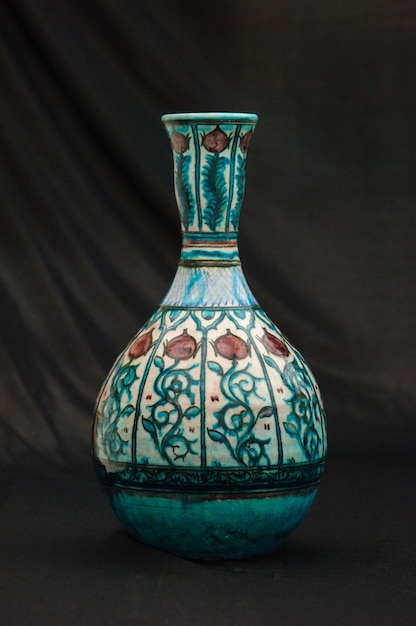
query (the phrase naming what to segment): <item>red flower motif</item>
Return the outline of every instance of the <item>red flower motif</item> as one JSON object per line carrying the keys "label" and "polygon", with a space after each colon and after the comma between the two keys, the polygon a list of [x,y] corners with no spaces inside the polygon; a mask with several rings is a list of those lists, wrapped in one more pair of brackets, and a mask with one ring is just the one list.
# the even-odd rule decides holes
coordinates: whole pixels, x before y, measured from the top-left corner
{"label": "red flower motif", "polygon": [[264,334],[261,340],[266,349],[271,353],[277,356],[282,356],[286,357],[289,356],[289,351],[287,347],[280,339],[263,329],[264,330]]}
{"label": "red flower motif", "polygon": [[146,333],[140,336],[134,341],[129,350],[129,357],[132,359],[136,359],[146,354],[150,348],[152,344],[152,329]]}
{"label": "red flower motif", "polygon": [[240,143],[240,148],[243,153],[246,153],[248,149],[249,145],[253,132],[254,131],[250,130],[241,138]]}
{"label": "red flower motif", "polygon": [[184,153],[189,147],[189,137],[180,133],[174,130],[171,136],[171,142],[173,150],[178,154]]}
{"label": "red flower motif", "polygon": [[166,343],[165,348],[165,354],[173,359],[178,360],[186,360],[194,356],[196,352],[197,348],[197,343],[194,337],[190,336],[185,328],[182,334],[172,339]]}
{"label": "red flower motif", "polygon": [[215,340],[214,345],[215,352],[226,359],[233,360],[239,360],[245,358],[250,354],[250,350],[248,344],[239,337],[231,333],[229,329],[228,329],[226,334],[221,336]]}
{"label": "red flower motif", "polygon": [[204,136],[202,142],[203,146],[211,153],[219,153],[224,151],[228,147],[229,143],[229,138],[224,131],[223,132],[218,125],[215,129]]}

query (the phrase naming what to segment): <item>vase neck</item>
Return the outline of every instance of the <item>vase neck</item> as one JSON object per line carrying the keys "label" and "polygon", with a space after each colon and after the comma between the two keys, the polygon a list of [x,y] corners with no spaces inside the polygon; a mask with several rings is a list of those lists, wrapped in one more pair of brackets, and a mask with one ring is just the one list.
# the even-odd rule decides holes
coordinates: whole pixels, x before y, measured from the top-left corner
{"label": "vase neck", "polygon": [[184,114],[163,116],[163,121],[172,145],[174,164],[175,193],[179,210],[182,234],[181,265],[206,265],[239,264],[237,240],[241,206],[244,194],[246,173],[246,157],[249,143],[257,121],[257,116],[250,114],[231,114],[213,113],[211,114]]}

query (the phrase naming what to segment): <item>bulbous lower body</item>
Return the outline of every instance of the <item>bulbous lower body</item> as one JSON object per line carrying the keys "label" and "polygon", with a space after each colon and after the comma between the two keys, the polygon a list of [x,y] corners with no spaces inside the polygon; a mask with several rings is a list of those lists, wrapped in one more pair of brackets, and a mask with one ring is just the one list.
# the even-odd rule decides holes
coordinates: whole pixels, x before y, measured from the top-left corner
{"label": "bulbous lower body", "polygon": [[317,487],[266,492],[218,493],[171,492],[145,491],[132,487],[110,484],[103,476],[103,485],[112,507],[120,522],[131,536],[144,543],[189,559],[239,559],[264,555],[275,551],[283,541],[300,523],[311,505],[317,492]]}
{"label": "bulbous lower body", "polygon": [[185,557],[197,559],[245,558],[272,552],[301,521],[313,501],[324,465],[326,446],[325,416],[318,387],[304,360],[257,305],[229,307],[160,307],[119,357],[103,386],[97,404],[94,425],[94,453],[97,472],[114,511],[128,532],[141,541]]}

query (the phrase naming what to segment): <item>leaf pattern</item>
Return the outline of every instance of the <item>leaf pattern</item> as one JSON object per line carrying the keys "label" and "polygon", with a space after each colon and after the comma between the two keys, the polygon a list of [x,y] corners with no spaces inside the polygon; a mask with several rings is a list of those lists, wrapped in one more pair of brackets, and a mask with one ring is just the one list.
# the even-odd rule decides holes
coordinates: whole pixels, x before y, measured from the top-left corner
{"label": "leaf pattern", "polygon": [[260,380],[249,371],[249,364],[242,369],[236,359],[231,366],[225,373],[219,365],[211,361],[207,365],[221,377],[220,387],[222,396],[227,400],[219,411],[214,412],[216,419],[215,429],[208,430],[209,437],[214,441],[225,445],[231,457],[238,465],[247,467],[264,466],[270,465],[270,459],[266,449],[271,438],[264,439],[254,434],[257,420],[273,416],[274,411],[272,407],[267,405],[261,408],[256,415],[253,411],[251,400],[255,397],[259,398],[257,386]]}
{"label": "leaf pattern", "polygon": [[206,159],[206,163],[203,168],[201,185],[203,193],[207,203],[204,213],[204,223],[214,232],[222,220],[228,203],[228,191],[225,176],[225,171],[229,163],[229,159],[216,153],[208,155]]}
{"label": "leaf pattern", "polygon": [[220,364],[217,363],[213,361],[209,361],[207,364],[210,370],[214,371],[215,372],[220,376],[223,376],[223,370]]}
{"label": "leaf pattern", "polygon": [[246,160],[245,156],[238,155],[237,162],[238,164],[236,178],[236,201],[234,206],[231,212],[231,223],[235,230],[237,230],[239,222],[242,203],[245,191],[246,171]]}
{"label": "leaf pattern", "polygon": [[181,219],[185,230],[187,230],[194,218],[195,209],[193,193],[189,178],[189,169],[191,161],[191,156],[181,154],[176,156],[176,187]]}
{"label": "leaf pattern", "polygon": [[208,434],[213,441],[223,443],[227,443],[227,439],[226,438],[223,434],[216,430],[212,429],[208,429]]}
{"label": "leaf pattern", "polygon": [[326,453],[326,436],[323,408],[312,378],[302,360],[289,347],[263,311],[243,307],[218,310],[213,307],[203,310],[200,299],[207,288],[217,291],[230,288],[219,268],[210,267],[216,259],[236,261],[238,254],[235,244],[241,207],[245,190],[246,154],[252,130],[249,124],[233,129],[228,125],[205,124],[189,127],[186,135],[184,126],[170,127],[175,169],[175,187],[184,238],[182,265],[196,265],[209,260],[201,271],[189,273],[191,277],[186,285],[194,308],[178,305],[155,314],[146,326],[147,333],[141,333],[129,347],[134,349],[127,358],[120,359],[107,384],[97,411],[103,457],[120,461],[159,463],[173,470],[191,465],[196,467],[208,465],[246,468],[264,468],[316,461]]}
{"label": "leaf pattern", "polygon": [[[225,455],[226,463],[242,467],[264,467],[277,463],[272,442],[282,433],[284,445],[293,440],[288,454],[283,447],[276,457],[284,465],[294,458],[296,462],[315,462],[326,453],[325,414],[313,379],[297,353],[293,351],[283,358],[281,346],[270,339],[278,334],[263,313],[244,310],[222,312],[172,309],[159,314],[169,329],[177,331],[167,336],[163,332],[154,344],[158,347],[151,356],[132,365],[131,358],[120,358],[113,370],[98,408],[97,430],[105,456],[113,461],[135,461],[132,451],[138,426],[142,427],[142,437],[165,465],[180,466],[201,454],[201,442],[204,437],[206,449],[215,449],[211,462],[215,462],[215,455]],[[145,387],[138,405],[137,390],[144,389],[144,380],[149,380],[149,374],[143,366],[151,358],[152,384]],[[261,360],[264,380],[271,380],[267,390],[252,362],[253,357]],[[205,369],[205,390],[206,404],[201,406],[200,380]],[[154,316],[151,327],[157,330],[159,321]],[[211,421],[204,422],[208,413]]]}
{"label": "leaf pattern", "polygon": [[124,419],[129,417],[134,412],[135,408],[131,403],[132,399],[131,387],[137,379],[136,367],[129,365],[123,366],[120,360],[114,371],[110,386],[108,397],[103,401],[101,417],[100,428],[105,447],[109,458],[113,460],[117,460],[125,455],[125,450],[128,444],[121,436],[120,433]]}
{"label": "leaf pattern", "polygon": [[[183,424],[184,420],[192,420],[200,414],[200,409],[195,403],[195,395],[192,389],[198,385],[198,380],[192,375],[195,365],[185,368],[181,367],[179,359],[167,367],[161,357],[155,357],[154,362],[160,371],[153,382],[153,394],[158,400],[148,406],[149,417],[142,416],[142,426],[151,436],[153,443],[161,458],[171,466],[178,462],[183,463],[187,456],[197,454],[192,445],[196,442],[195,438],[190,439],[184,431]],[[189,401],[190,405],[184,408]]]}
{"label": "leaf pattern", "polygon": [[316,426],[325,420],[325,415],[323,407],[320,404],[315,392],[313,384],[309,377],[306,369],[301,367],[297,360],[286,363],[282,376],[282,380],[291,392],[291,397],[284,401],[289,405],[291,410],[288,416],[288,421],[283,423],[284,428],[290,437],[296,439],[306,458],[310,462],[314,461],[319,455],[319,451],[322,445],[322,439],[317,430]]}

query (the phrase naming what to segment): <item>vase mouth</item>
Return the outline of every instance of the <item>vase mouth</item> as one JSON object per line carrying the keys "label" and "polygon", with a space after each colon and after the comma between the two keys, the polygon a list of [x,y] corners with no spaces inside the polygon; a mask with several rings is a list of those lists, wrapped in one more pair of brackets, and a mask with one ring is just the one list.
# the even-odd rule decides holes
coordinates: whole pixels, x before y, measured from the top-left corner
{"label": "vase mouth", "polygon": [[212,122],[217,123],[221,122],[222,123],[248,123],[255,124],[258,120],[258,116],[253,113],[225,112],[191,112],[187,113],[174,113],[162,115],[161,119],[163,123],[174,122],[195,123],[207,123]]}

